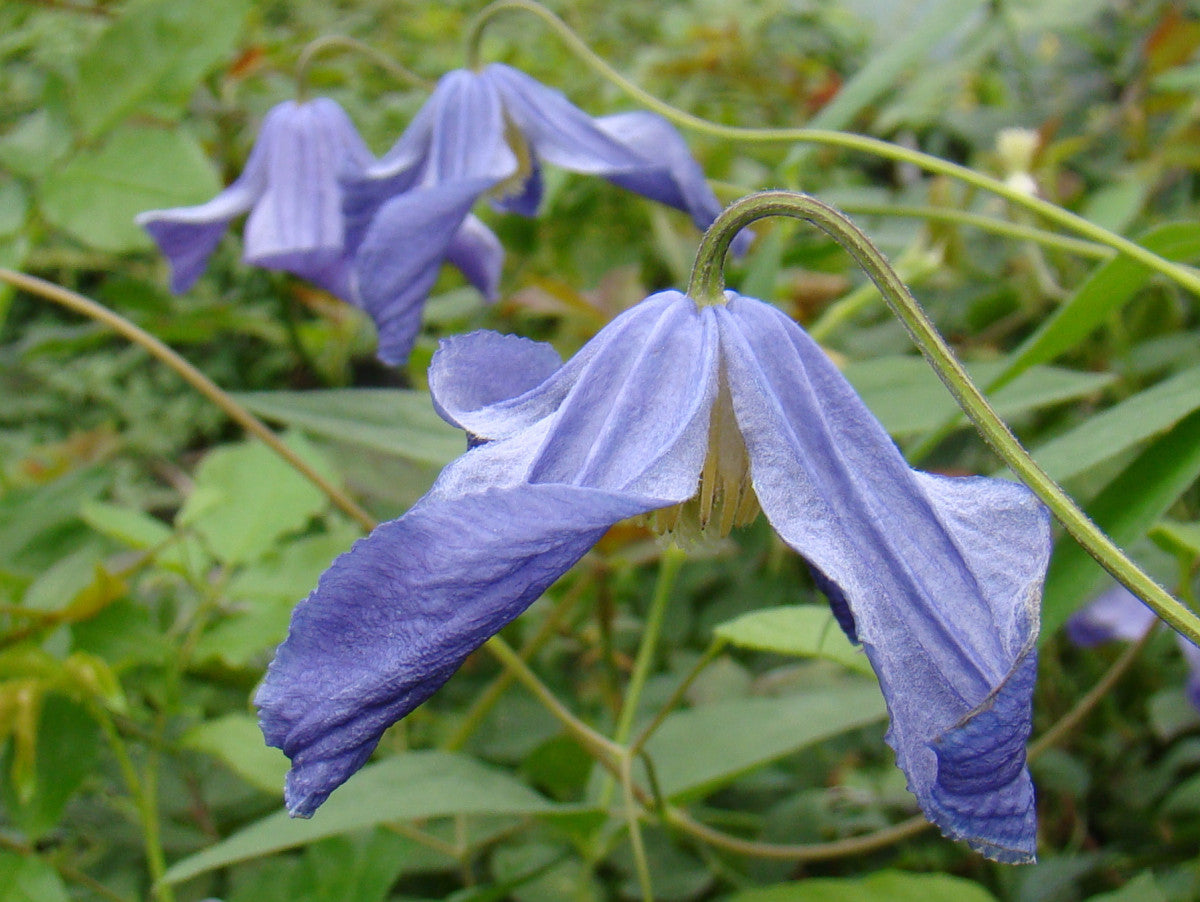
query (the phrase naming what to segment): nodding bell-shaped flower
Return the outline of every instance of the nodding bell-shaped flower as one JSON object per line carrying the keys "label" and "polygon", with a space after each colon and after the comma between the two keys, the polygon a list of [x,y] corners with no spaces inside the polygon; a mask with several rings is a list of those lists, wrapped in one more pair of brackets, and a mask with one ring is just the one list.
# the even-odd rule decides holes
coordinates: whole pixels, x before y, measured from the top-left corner
{"label": "nodding bell-shaped flower", "polygon": [[[1090,648],[1113,640],[1134,641],[1141,639],[1158,619],[1157,614],[1122,585],[1116,584],[1071,616],[1066,625],[1067,635],[1072,642],[1083,648]],[[1177,633],[1175,637],[1189,669],[1189,676],[1185,687],[1188,698],[1194,707],[1200,710],[1200,649],[1188,639]]]}
{"label": "nodding bell-shaped flower", "polygon": [[[545,161],[569,171],[599,175],[624,188],[686,212],[701,230],[710,225],[722,208],[682,138],[664,118],[650,112],[634,112],[592,119],[568,101],[561,93],[506,65],[490,64],[478,72],[462,69],[446,74],[394,147],[376,163],[344,179],[348,246],[354,253],[362,304],[376,322],[379,334],[379,358],[395,364],[405,361],[419,331],[422,307],[445,260],[457,265],[489,300],[494,296],[496,280],[483,277],[494,271],[496,249],[463,239],[459,227],[478,198],[489,191],[499,209],[531,216],[537,212],[542,194],[541,162]],[[735,253],[743,252],[751,236],[745,232],[734,245]]]}
{"label": "nodding bell-shaped flower", "polygon": [[440,414],[469,433],[473,447],[446,468],[428,494],[401,518],[385,523],[336,560],[301,605],[256,697],[264,736],[293,760],[285,795],[291,813],[305,817],[369,758],[383,731],[434,693],[473,651],[526,608],[621,519],[642,516],[671,533],[723,532],[763,511],[782,539],[807,560],[846,632],[866,649],[890,710],[889,742],[924,813],[946,833],[1001,861],[1030,861],[1035,849],[1034,793],[1026,763],[1041,589],[1051,544],[1047,509],[1022,485],[983,477],[948,478],[912,470],[873,415],[816,343],[787,316],[765,303],[726,291],[726,304],[701,308],[680,292],[665,290],[617,317],[565,365],[547,345],[482,331],[444,341],[430,368],[430,385]]}
{"label": "nodding bell-shaped flower", "polygon": [[207,261],[234,218],[249,212],[244,235],[244,260],[252,265],[295,273],[349,302],[356,297],[344,240],[345,235],[339,175],[366,167],[375,160],[340,105],[326,97],[304,102],[287,101],[272,108],[266,115],[258,138],[239,178],[207,203],[197,206],[148,211],[136,217],[171,262],[171,289],[178,294],[189,289],[205,269]]}

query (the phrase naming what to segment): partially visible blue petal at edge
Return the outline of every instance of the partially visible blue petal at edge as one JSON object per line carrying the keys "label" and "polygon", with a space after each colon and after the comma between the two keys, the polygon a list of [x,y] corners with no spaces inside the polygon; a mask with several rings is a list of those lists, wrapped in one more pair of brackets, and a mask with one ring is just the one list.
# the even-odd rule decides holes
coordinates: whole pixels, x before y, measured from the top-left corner
{"label": "partially visible blue petal at edge", "polygon": [[581,557],[613,523],[661,505],[663,501],[570,486],[524,484],[457,498],[426,498],[400,519],[382,525],[334,562],[312,594],[296,609],[287,641],[280,648],[255,699],[266,741],[292,758],[284,799],[292,816],[308,816],[368,759],[385,729],[428,699],[458,668],[466,657],[526,608]]}
{"label": "partially visible blue petal at edge", "polygon": [[1036,850],[1034,795],[1024,752],[1030,728],[1041,585],[1050,552],[1049,513],[1025,487],[993,479],[937,477],[911,470],[881,426],[818,346],[781,312],[752,299],[733,296],[727,307],[717,309],[723,357],[735,413],[750,455],[753,484],[763,510],[781,537],[819,570],[863,645],[880,680],[891,717],[887,739],[925,815],[945,833],[1002,862],[1032,861]]}

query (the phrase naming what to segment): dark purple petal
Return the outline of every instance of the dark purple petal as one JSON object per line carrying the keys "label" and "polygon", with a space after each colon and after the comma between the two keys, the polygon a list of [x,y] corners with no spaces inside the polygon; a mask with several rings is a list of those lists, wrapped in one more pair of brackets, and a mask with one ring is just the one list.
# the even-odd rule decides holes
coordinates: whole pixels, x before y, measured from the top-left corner
{"label": "dark purple petal", "polygon": [[378,332],[378,358],[386,363],[399,364],[407,358],[420,329],[423,306],[438,276],[440,268],[478,195],[490,186],[487,180],[477,179],[410,191],[391,199],[380,208],[357,254],[354,265],[360,302],[375,322]]}
{"label": "dark purple petal", "polygon": [[887,737],[925,814],[947,834],[1000,861],[1030,861],[1035,853],[1036,829],[1032,784],[1025,763],[1025,742],[1029,734],[1040,590],[1051,547],[1047,511],[1024,486],[983,478],[949,479],[911,471],[881,426],[822,351],[795,323],[767,304],[734,296],[726,308],[715,308],[734,409],[750,455],[753,484],[761,506],[783,539],[813,564],[838,590],[881,683],[892,721]]}
{"label": "dark purple petal", "polygon": [[1091,647],[1113,640],[1133,641],[1141,638],[1157,619],[1156,614],[1124,586],[1119,584],[1113,586],[1070,617],[1066,625],[1067,636],[1073,643],[1082,647]]}
{"label": "dark purple petal", "polygon": [[645,510],[645,501],[584,488],[556,485],[521,485],[454,498],[426,498],[400,519],[382,525],[335,561],[314,591],[295,611],[287,640],[279,648],[255,699],[266,740],[293,759],[285,790],[287,808],[295,816],[310,816],[329,794],[367,761],[385,729],[422,703],[456,671],[466,657],[534,601],[599,539],[611,524]]}
{"label": "dark purple petal", "polygon": [[[519,71],[502,64],[490,64],[481,75],[498,87],[506,112],[530,147],[529,181],[540,178],[539,159],[574,172],[599,175],[620,186],[687,213],[699,229],[706,229],[722,208],[680,135],[665,119],[653,113],[637,112],[592,119],[557,92]],[[536,211],[541,185],[528,184],[516,197],[499,201],[501,207],[530,215]],[[743,253],[752,235],[744,231],[734,243],[734,253]]]}

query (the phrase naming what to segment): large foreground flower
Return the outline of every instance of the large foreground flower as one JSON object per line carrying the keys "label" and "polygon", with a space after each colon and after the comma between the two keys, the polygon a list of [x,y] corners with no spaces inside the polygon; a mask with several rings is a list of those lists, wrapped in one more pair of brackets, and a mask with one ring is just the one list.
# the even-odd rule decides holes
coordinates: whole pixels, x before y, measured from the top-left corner
{"label": "large foreground flower", "polygon": [[346,254],[339,175],[367,166],[375,160],[340,105],[326,97],[300,103],[289,100],[270,109],[243,171],[237,180],[204,205],[143,212],[135,220],[149,233],[172,264],[171,289],[178,294],[189,289],[205,269],[207,261],[234,218],[249,212],[244,239],[244,260],[252,265],[292,272],[348,301],[354,299],[349,261]]}
{"label": "large foreground flower", "polygon": [[430,382],[440,414],[469,432],[474,447],[446,468],[429,493],[404,516],[381,526],[336,560],[302,604],[257,696],[264,736],[293,759],[285,797],[292,814],[307,815],[367,760],[384,730],[429,697],[476,648],[528,606],[620,519],[647,514],[676,532],[726,529],[763,511],[783,539],[809,562],[847,633],[864,646],[880,680],[891,718],[888,740],[925,814],[945,832],[1002,861],[1029,861],[1035,850],[1034,796],[1023,747],[1030,730],[1041,585],[1050,549],[1048,513],[1024,486],[994,479],[941,477],[911,470],[880,425],[818,346],[789,317],[759,301],[727,293],[727,304],[699,309],[685,295],[670,290],[653,296],[615,319],[565,365],[546,345],[483,331],[446,341],[432,363]]}
{"label": "large foreground flower", "polygon": [[[446,74],[395,146],[378,162],[345,178],[348,247],[357,253],[356,267],[363,306],[374,317],[379,333],[379,357],[388,363],[406,360],[420,327],[421,309],[446,259],[469,275],[480,266],[470,248],[452,249],[451,242],[479,196],[492,191],[497,206],[508,211],[534,216],[542,196],[541,162],[545,161],[574,172],[599,175],[620,186],[686,212],[701,230],[708,226],[722,209],[682,138],[664,118],[650,112],[634,112],[593,119],[567,101],[561,93],[504,64],[490,64],[480,71],[456,70]],[[744,251],[749,234],[735,244],[735,252]]]}

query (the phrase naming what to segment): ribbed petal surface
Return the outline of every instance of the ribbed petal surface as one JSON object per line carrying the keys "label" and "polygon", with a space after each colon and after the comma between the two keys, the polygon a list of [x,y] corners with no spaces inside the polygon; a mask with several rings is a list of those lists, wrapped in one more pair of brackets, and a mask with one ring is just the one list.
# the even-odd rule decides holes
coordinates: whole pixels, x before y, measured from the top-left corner
{"label": "ribbed petal surface", "polygon": [[818,569],[865,649],[879,677],[891,717],[888,739],[925,814],[947,834],[1000,861],[1031,861],[1036,845],[1034,798],[1023,749],[1030,730],[1040,589],[1050,550],[1049,521],[1044,507],[1023,486],[984,478],[948,479],[911,471],[884,430],[817,345],[782,313],[760,302],[733,296],[727,307],[714,309],[720,325],[722,356],[737,419],[749,451],[753,484],[762,508],[782,538]]}
{"label": "ribbed petal surface", "polygon": [[635,500],[579,487],[521,485],[455,498],[427,498],[398,520],[384,524],[335,561],[312,594],[296,609],[287,640],[281,645],[256,698],[266,742],[282,749],[293,760],[284,795],[291,814],[306,817],[369,758],[384,730],[424,701],[456,671],[466,657],[529,605],[592,546],[611,524],[645,509]]}
{"label": "ribbed petal surface", "polygon": [[498,238],[483,222],[469,213],[447,247],[446,260],[460,270],[489,303],[496,301],[504,256],[503,248]]}
{"label": "ribbed petal surface", "polygon": [[348,301],[352,299],[349,263],[345,249],[339,175],[368,166],[374,160],[344,111],[331,99],[319,98],[303,104],[285,103],[273,109],[271,141],[265,143],[267,182],[246,223],[243,255],[248,264],[295,273]]}
{"label": "ribbed petal surface", "polygon": [[[717,369],[717,331],[712,316],[701,317],[689,300],[672,291],[620,317],[598,335],[545,415],[504,439],[476,447],[448,466],[428,495],[403,517],[380,527],[337,560],[294,614],[287,641],[281,646],[256,699],[265,736],[293,759],[285,796],[292,814],[308,815],[369,757],[384,730],[435,692],[470,653],[530,604],[616,521],[688,499],[694,493],[704,453]],[[462,340],[467,351],[479,351],[494,340],[486,337]],[[450,379],[457,391],[489,391],[481,382],[461,382]]]}
{"label": "ribbed petal surface", "polygon": [[[679,133],[663,117],[645,111],[593,119],[569,102],[563,95],[527,75],[503,64],[492,64],[485,68],[481,76],[495,83],[503,99],[505,110],[531,148],[532,166],[525,190],[500,202],[504,208],[532,216],[541,196],[539,160],[576,172],[599,175],[624,188],[687,213],[701,231],[708,227],[723,208],[704,179],[703,173]],[[743,253],[752,235],[744,231],[734,243],[734,253]]]}

